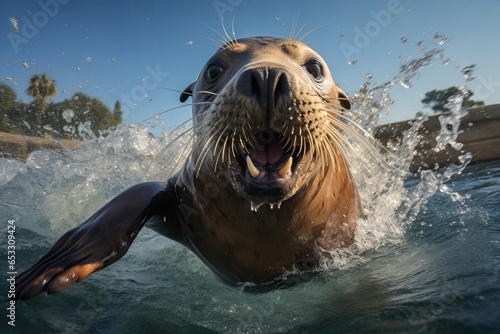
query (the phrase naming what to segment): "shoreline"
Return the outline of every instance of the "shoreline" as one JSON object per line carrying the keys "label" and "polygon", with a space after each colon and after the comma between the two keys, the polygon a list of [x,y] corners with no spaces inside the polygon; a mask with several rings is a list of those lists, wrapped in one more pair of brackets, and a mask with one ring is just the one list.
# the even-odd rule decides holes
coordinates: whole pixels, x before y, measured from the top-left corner
{"label": "shoreline", "polygon": [[80,147],[75,141],[66,139],[54,139],[38,137],[33,137],[24,135],[0,132],[0,158],[15,159],[24,162],[26,162],[31,153],[43,149],[62,150],[69,149],[76,149]]}

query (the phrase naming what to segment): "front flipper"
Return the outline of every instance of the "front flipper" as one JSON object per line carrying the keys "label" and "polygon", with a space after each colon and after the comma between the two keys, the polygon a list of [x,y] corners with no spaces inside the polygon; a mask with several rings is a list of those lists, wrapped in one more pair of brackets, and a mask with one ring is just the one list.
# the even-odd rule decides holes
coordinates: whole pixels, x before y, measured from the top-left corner
{"label": "front flipper", "polygon": [[[48,294],[58,293],[94,272],[115,262],[124,255],[146,221],[156,215],[169,215],[169,209],[175,210],[176,206],[171,200],[170,195],[173,191],[169,184],[150,182],[132,186],[113,199],[82,224],[65,233],[43,257],[29,269],[19,275],[16,279],[16,299],[30,299],[45,290]],[[177,226],[172,226],[173,231]],[[173,225],[178,224],[174,220]]]}

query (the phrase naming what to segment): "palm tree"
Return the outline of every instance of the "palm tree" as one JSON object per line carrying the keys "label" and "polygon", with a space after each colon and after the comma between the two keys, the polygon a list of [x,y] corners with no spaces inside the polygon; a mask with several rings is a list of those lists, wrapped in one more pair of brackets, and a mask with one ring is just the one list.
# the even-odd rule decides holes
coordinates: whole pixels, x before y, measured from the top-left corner
{"label": "palm tree", "polygon": [[37,117],[36,121],[38,125],[41,125],[41,120],[47,109],[47,103],[46,98],[55,96],[57,91],[54,84],[55,80],[48,78],[44,72],[40,76],[36,75],[32,76],[29,81],[30,85],[26,90],[27,94],[34,97],[34,106],[36,107]]}

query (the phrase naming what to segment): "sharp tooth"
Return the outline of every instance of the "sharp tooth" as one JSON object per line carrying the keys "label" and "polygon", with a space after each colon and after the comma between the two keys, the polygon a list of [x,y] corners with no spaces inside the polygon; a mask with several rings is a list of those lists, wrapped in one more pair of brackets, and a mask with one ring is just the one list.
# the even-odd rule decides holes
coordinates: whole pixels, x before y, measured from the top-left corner
{"label": "sharp tooth", "polygon": [[285,177],[291,170],[292,165],[293,161],[293,158],[290,156],[285,165],[280,169],[278,173],[281,178]]}
{"label": "sharp tooth", "polygon": [[250,156],[248,155],[247,154],[246,159],[247,168],[250,174],[253,178],[257,178],[259,176],[260,172],[255,166],[251,160]]}

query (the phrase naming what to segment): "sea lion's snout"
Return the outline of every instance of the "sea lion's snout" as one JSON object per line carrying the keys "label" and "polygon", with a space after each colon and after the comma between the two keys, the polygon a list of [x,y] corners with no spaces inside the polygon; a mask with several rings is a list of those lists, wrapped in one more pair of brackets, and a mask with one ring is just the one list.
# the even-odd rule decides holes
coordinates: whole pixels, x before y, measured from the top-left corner
{"label": "sea lion's snout", "polygon": [[201,185],[214,173],[229,180],[236,194],[256,205],[282,203],[310,185],[315,179],[322,180],[336,168],[345,168],[343,156],[342,113],[348,106],[348,97],[339,89],[323,59],[305,44],[284,39],[260,37],[238,40],[225,45],[207,62],[197,81],[185,91],[193,93],[193,117],[197,143],[193,160],[195,173]]}
{"label": "sea lion's snout", "polygon": [[291,90],[292,75],[285,69],[273,64],[269,65],[245,68],[237,75],[237,80],[234,86],[236,95],[247,99],[247,104],[255,106],[252,116],[260,120],[260,124],[253,125],[255,128],[249,139],[249,143],[238,150],[238,160],[242,169],[240,177],[246,193],[253,198],[269,201],[280,201],[286,194],[283,188],[283,184],[292,171],[293,161],[297,162],[299,157],[296,153],[294,157],[291,147],[286,147],[285,139],[282,132],[284,124],[282,120],[277,122],[277,117],[285,112],[284,108],[292,108]]}
{"label": "sea lion's snout", "polygon": [[238,80],[235,86],[237,93],[252,99],[259,105],[262,112],[269,114],[273,112],[278,106],[280,101],[289,94],[290,88],[290,76],[286,70],[280,68],[268,66],[262,66],[260,67],[244,69],[238,78]]}

